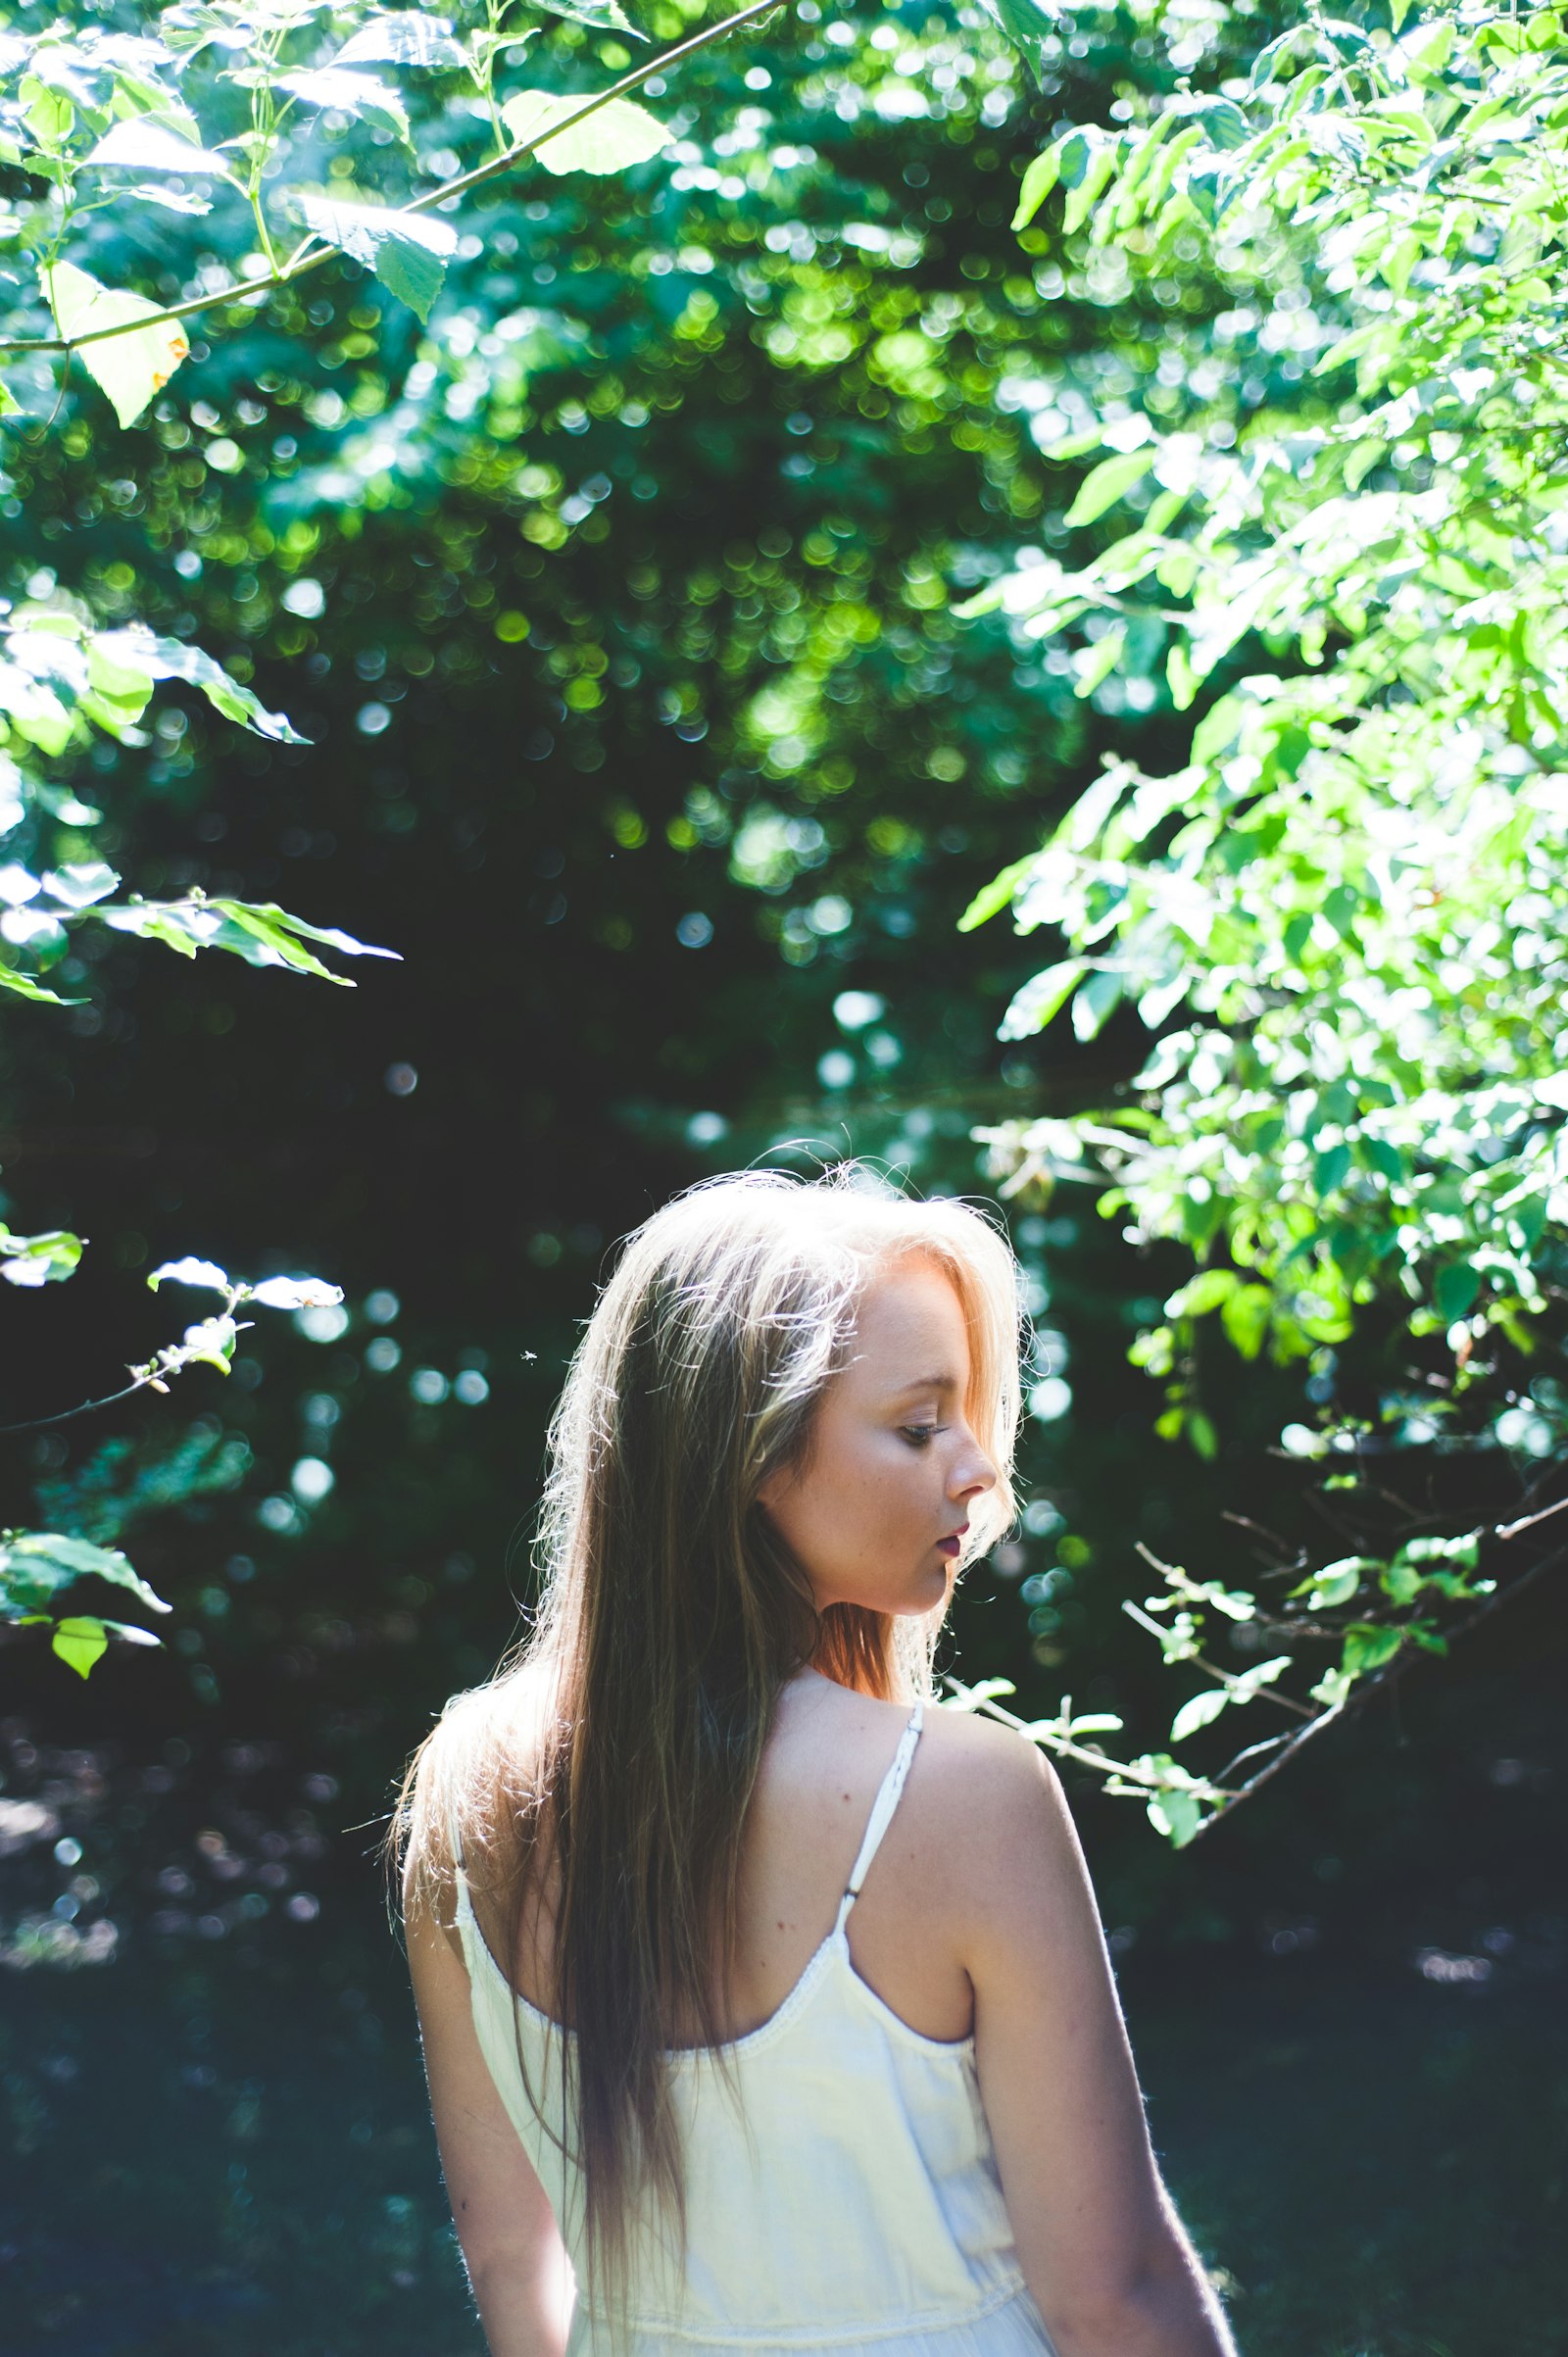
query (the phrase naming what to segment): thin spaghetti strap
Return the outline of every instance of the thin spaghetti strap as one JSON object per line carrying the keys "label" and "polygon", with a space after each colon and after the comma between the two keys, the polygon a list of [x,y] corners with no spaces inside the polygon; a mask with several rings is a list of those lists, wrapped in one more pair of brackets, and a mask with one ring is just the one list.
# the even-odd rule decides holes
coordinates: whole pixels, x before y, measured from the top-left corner
{"label": "thin spaghetti strap", "polygon": [[866,1831],[839,1908],[835,1932],[842,1932],[848,1916],[898,1805],[923,1724],[923,1700],[917,1700],[903,1734],[897,1751],[875,1798]]}

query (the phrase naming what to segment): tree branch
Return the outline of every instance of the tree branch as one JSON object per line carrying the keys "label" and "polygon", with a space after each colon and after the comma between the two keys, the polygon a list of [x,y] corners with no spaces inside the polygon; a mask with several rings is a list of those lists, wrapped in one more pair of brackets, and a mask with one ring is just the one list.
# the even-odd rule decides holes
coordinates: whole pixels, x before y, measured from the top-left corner
{"label": "tree branch", "polygon": [[[1274,1757],[1243,1785],[1228,1793],[1199,1826],[1193,1840],[1197,1840],[1279,1772],[1309,1742],[1328,1726],[1342,1722],[1351,1711],[1360,1708],[1377,1694],[1387,1691],[1423,1655],[1417,1647],[1404,1647],[1380,1671],[1359,1681],[1340,1708],[1323,1712],[1287,1739]],[[1450,1641],[1468,1635],[1481,1621],[1547,1571],[1568,1563],[1568,1547],[1544,1557],[1505,1587],[1497,1589],[1476,1610],[1447,1633]]]}
{"label": "tree branch", "polygon": [[[630,71],[570,113],[471,171],[443,183],[403,206],[388,209],[389,221],[421,215],[510,170],[532,155],[539,146],[573,129],[615,99],[659,76],[663,71],[783,4],[783,0],[749,0],[749,4],[711,27],[699,31]],[[327,244],[311,253],[308,238],[280,269],[262,276],[232,280],[222,287],[145,314],[133,319],[69,338],[0,338],[0,353],[70,354],[91,344],[194,316],[209,309],[277,291],[320,266],[340,249]]]}

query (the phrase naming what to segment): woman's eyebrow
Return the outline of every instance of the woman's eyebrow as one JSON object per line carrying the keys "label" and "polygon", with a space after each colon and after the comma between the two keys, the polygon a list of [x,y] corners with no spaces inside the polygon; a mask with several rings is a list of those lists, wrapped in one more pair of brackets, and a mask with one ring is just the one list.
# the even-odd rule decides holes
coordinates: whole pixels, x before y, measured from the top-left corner
{"label": "woman's eyebrow", "polygon": [[932,1392],[951,1392],[958,1388],[955,1375],[938,1373],[920,1377],[899,1388],[895,1396],[901,1399],[912,1394]]}

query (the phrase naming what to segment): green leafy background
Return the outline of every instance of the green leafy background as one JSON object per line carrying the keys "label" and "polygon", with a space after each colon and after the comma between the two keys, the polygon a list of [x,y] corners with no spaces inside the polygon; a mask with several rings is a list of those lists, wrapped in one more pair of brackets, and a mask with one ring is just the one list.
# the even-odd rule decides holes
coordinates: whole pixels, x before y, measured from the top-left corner
{"label": "green leafy background", "polygon": [[[1562,2172],[1540,2056],[1559,2005],[1566,1925],[1543,1862],[1561,1763],[1551,1575],[1439,1659],[1432,1646],[1546,1548],[1494,1535],[1551,1503],[1563,1414],[1555,1169],[1561,942],[1555,346],[1558,19],[1368,10],[1328,28],[1218,6],[783,11],[626,98],[664,128],[565,170],[549,147],[393,232],[373,214],[482,167],[568,92],[588,97],[699,25],[695,12],[584,4],[556,14],[181,7],[156,20],[180,68],[135,49],[150,17],[74,8],[50,57],[42,9],[0,28],[8,333],[52,337],[36,241],[60,157],[85,158],[63,263],[156,309],[257,276],[324,231],[298,282],[195,313],[140,361],[5,355],[0,1119],[5,1422],[111,1394],[172,1348],[192,1370],[100,1417],[3,1438],[14,1618],[39,1611],[0,1651],[1,2076],[18,2190],[0,2196],[5,2284],[27,2351],[390,2351],[467,2344],[404,1989],[367,1854],[392,1773],[449,1692],[484,1674],[513,1629],[544,1420],[610,1243],[680,1183],[766,1153],[874,1154],[927,1187],[1004,1190],[1036,1315],[1024,1526],[960,1596],[948,1667],[1081,1749],[1148,1745],[1166,1833],[1190,1840],[1222,1761],[1395,1665],[1401,1680],[1180,1853],[1067,1756],[1167,2171],[1249,2348],[1296,2357],[1557,2347],[1551,2226]],[[162,1652],[119,1639],[114,1566],[130,1561]],[[148,1272],[199,1253],[227,1294],[179,1293]],[[1449,141],[1476,221],[1430,180],[1435,139]]]}

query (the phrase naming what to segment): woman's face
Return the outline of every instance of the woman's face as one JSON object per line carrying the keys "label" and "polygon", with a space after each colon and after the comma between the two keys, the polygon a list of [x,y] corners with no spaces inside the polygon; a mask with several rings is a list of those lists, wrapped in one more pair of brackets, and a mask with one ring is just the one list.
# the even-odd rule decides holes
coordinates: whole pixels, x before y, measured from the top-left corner
{"label": "woman's face", "polygon": [[996,1482],[996,1470],[965,1422],[971,1363],[964,1310],[952,1282],[934,1261],[913,1255],[899,1259],[873,1277],[861,1301],[850,1362],[824,1393],[811,1426],[804,1463],[768,1477],[759,1500],[808,1578],[818,1609],[844,1601],[888,1614],[925,1614],[944,1602],[961,1551],[971,1504]]}

